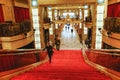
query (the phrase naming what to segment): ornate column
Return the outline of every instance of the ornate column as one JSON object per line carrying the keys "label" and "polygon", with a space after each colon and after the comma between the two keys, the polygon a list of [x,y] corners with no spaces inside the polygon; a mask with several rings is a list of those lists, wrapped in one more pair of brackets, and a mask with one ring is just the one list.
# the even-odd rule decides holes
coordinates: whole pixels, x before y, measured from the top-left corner
{"label": "ornate column", "polygon": [[80,9],[78,9],[78,20],[80,20]]}
{"label": "ornate column", "polygon": [[[34,31],[33,23],[32,16],[32,7],[31,2],[32,4],[31,0],[28,0],[29,8],[29,12],[31,25],[32,30]],[[35,47],[35,39],[34,41],[34,49]],[[38,7],[37,5],[36,7]],[[35,36],[34,35],[34,37],[35,37]]]}
{"label": "ornate column", "polygon": [[108,4],[108,0],[105,0],[104,4],[105,12],[104,18],[108,17],[107,16],[107,12]]}
{"label": "ornate column", "polygon": [[79,20],[79,9],[76,9],[76,19]]}
{"label": "ornate column", "polygon": [[57,21],[59,18],[59,10],[57,10]]}
{"label": "ornate column", "polygon": [[53,39],[54,37],[53,41],[53,45],[55,45],[55,37],[56,33],[55,22],[55,11],[56,10],[52,9],[52,22],[53,34]]}
{"label": "ornate column", "polygon": [[60,16],[61,18],[63,14],[63,10],[60,10]]}
{"label": "ornate column", "polygon": [[51,27],[50,22],[50,18],[48,16],[48,8],[46,7],[44,7],[44,38],[45,44],[46,46],[48,41],[49,43],[50,39],[49,28]]}
{"label": "ornate column", "polygon": [[[31,0],[28,0],[29,6],[30,7],[29,10],[30,19],[32,27],[33,29],[33,25],[32,14],[32,7],[31,2],[32,4]],[[37,5],[36,7],[38,7]]]}
{"label": "ornate column", "polygon": [[55,34],[55,21],[54,23],[55,19],[55,13],[54,15],[55,11],[56,10],[52,9],[52,20],[53,30],[53,34]]}
{"label": "ornate column", "polygon": [[[52,22],[54,23],[52,23],[54,27],[53,31],[55,28],[55,11],[56,10],[52,9]],[[55,31],[54,30],[54,32],[55,32]]]}
{"label": "ornate column", "polygon": [[40,26],[39,30],[40,28],[40,38],[41,44],[41,48],[44,48],[45,47],[44,34],[44,7],[42,6],[38,6],[39,19],[39,24]]}
{"label": "ornate column", "polygon": [[[84,22],[82,22],[82,38],[81,36],[83,42],[84,38]],[[84,21],[84,9],[81,9],[82,13],[82,21]]]}
{"label": "ornate column", "polygon": [[97,17],[96,19],[97,15],[97,3],[91,5],[92,11],[92,24],[93,22],[92,31],[92,37],[91,48],[95,48],[96,36],[96,21]]}
{"label": "ornate column", "polygon": [[56,10],[52,9],[52,21],[54,21],[55,17],[55,13],[54,15],[55,11]]}

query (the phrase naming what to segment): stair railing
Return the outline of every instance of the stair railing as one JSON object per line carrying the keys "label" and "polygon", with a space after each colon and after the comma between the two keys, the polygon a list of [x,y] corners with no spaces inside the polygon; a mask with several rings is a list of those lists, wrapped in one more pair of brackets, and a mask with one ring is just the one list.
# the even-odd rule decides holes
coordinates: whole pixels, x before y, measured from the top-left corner
{"label": "stair railing", "polygon": [[90,65],[103,73],[104,73],[112,78],[112,80],[119,80],[120,78],[120,68],[119,70],[120,64],[119,66],[120,62],[120,53],[119,55],[120,51],[120,50],[116,49],[88,49],[85,44],[83,40],[83,46],[82,50],[83,48],[82,52],[83,50],[83,55],[86,63],[88,63]]}
{"label": "stair railing", "polygon": [[42,49],[19,49],[17,50],[0,50],[0,80],[8,80],[12,77],[25,72],[26,71],[27,71],[34,68],[34,67],[38,67],[37,66],[42,64],[46,62],[47,61],[48,61],[47,57],[47,53],[46,51],[42,51]]}
{"label": "stair railing", "polygon": [[34,63],[39,62],[43,60],[44,60],[47,55],[45,51],[44,52],[40,49],[20,49],[18,50],[0,50],[0,62],[1,60],[0,65],[0,72],[6,71],[21,67],[29,65]]}

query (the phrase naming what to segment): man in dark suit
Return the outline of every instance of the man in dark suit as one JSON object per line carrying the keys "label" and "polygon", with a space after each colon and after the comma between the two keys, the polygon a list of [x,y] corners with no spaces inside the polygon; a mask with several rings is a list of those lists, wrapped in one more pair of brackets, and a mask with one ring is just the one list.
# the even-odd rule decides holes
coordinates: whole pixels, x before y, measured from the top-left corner
{"label": "man in dark suit", "polygon": [[51,46],[49,41],[46,46],[43,50],[47,49],[48,57],[49,57],[49,61],[51,64],[51,59],[54,52],[53,49],[52,44]]}

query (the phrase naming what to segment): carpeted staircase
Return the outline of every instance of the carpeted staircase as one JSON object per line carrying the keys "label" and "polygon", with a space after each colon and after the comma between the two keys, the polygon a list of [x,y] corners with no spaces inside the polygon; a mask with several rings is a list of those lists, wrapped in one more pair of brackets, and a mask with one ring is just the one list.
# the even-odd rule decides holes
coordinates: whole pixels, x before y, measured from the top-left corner
{"label": "carpeted staircase", "polygon": [[98,71],[97,71],[93,68],[84,62],[82,55],[82,54],[81,50],[62,50],[58,51],[55,51],[55,52],[52,59],[52,63],[50,63],[48,62],[44,64],[39,66],[32,70],[18,76],[13,77],[11,80],[111,80],[111,79]]}

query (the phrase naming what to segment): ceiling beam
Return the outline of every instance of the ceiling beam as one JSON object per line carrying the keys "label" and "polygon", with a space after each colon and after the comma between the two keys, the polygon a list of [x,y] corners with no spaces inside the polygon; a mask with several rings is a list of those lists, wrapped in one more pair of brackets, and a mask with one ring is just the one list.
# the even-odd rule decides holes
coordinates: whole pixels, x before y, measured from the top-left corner
{"label": "ceiling beam", "polygon": [[45,6],[50,6],[63,5],[67,5],[80,4],[87,4],[96,3],[98,1],[96,0],[38,0],[38,5]]}

